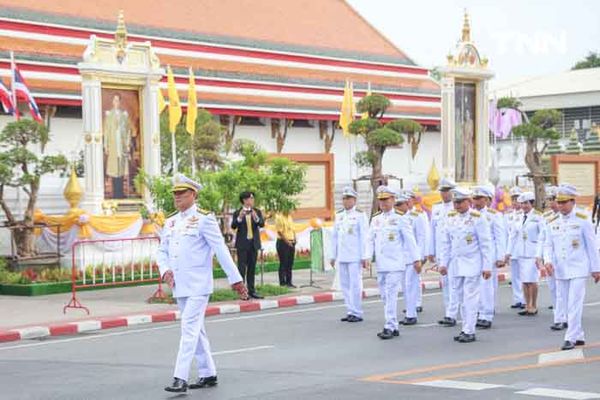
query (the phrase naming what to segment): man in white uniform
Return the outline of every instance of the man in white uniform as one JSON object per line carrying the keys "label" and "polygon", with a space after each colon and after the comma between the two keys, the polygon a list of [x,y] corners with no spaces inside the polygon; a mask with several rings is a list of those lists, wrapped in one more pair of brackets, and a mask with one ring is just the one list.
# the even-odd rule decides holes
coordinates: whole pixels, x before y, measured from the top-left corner
{"label": "man in white uniform", "polygon": [[[404,193],[408,198],[408,207],[412,218],[417,218],[421,221],[417,224],[419,227],[421,236],[417,240],[417,244],[421,251],[422,257],[422,263],[426,262],[430,247],[431,247],[430,242],[432,240],[430,228],[430,222],[428,216],[424,211],[417,208],[416,205],[417,198],[415,192],[409,190]],[[416,277],[418,284],[417,291],[416,308],[419,313],[423,311],[422,302],[422,294],[421,275],[417,273]],[[410,276],[414,279],[414,274]]]}
{"label": "man in white uniform", "polygon": [[[518,226],[521,222],[523,217],[518,198],[522,192],[522,191],[517,185],[509,190],[509,192],[511,199],[511,209],[504,214],[507,228],[507,247],[517,239],[517,232]],[[513,296],[513,303],[511,306],[512,309],[525,309],[525,302],[522,285],[520,278],[520,273],[518,260],[514,258],[510,259],[507,255],[506,262],[510,264],[511,270],[511,285]]]}
{"label": "man in white uniform", "polygon": [[338,262],[340,281],[347,311],[347,315],[340,320],[346,322],[359,322],[363,320],[362,299],[362,269],[367,267],[366,247],[368,232],[368,222],[366,214],[356,208],[357,193],[351,186],[343,189],[343,208],[337,211],[331,239],[331,264],[333,268]]}
{"label": "man in white uniform", "polygon": [[575,200],[578,195],[575,186],[564,184],[557,189],[557,199],[560,213],[547,224],[544,249],[545,268],[548,274],[555,275],[558,295],[566,297],[568,327],[565,334],[562,350],[569,350],[577,346],[585,344],[585,335],[581,324],[587,277],[591,274],[597,284],[600,280],[600,259],[593,226],[587,214],[577,211],[575,207]]}
{"label": "man in white uniform", "polygon": [[[405,279],[403,283],[403,290],[406,309],[405,308],[406,315],[405,319],[401,322],[404,325],[415,325],[417,322],[418,303],[421,290],[420,274],[413,268],[412,263],[407,263],[405,273]],[[403,214],[404,218],[407,218],[412,228],[417,244],[424,243],[427,239],[427,223],[422,219],[417,211],[409,209],[410,200],[410,196],[405,193],[399,195],[396,200],[395,208]],[[425,258],[426,249],[422,246],[418,246],[420,253],[419,253],[422,260]],[[410,259],[410,254],[405,247],[404,256],[405,260]]]}
{"label": "man in white uniform", "polygon": [[[482,217],[480,212],[471,209],[470,204],[472,193],[466,188],[457,187],[453,191],[453,198],[455,211],[448,213],[447,220],[442,232],[440,255],[440,273],[445,274],[451,271],[453,289],[456,303],[460,305],[463,322],[460,334],[453,339],[460,343],[470,343],[476,340],[475,333],[477,314],[479,303],[481,277],[488,280],[491,276],[492,264],[492,248],[490,227],[486,219]],[[456,319],[456,314],[450,317]]]}
{"label": "man in white uniform", "polygon": [[[380,186],[376,192],[379,203],[380,211],[372,217],[367,244],[367,259],[371,260],[375,254],[378,286],[384,305],[385,322],[383,330],[376,335],[385,341],[399,335],[397,311],[398,293],[404,278],[406,264],[411,264],[419,274],[421,267],[420,254],[411,228],[407,219],[402,217],[402,214],[394,209],[395,199],[395,192],[386,186]],[[404,253],[405,245],[409,258],[405,260]]]}
{"label": "man in white uniform", "polygon": [[483,185],[473,188],[473,204],[475,209],[480,212],[483,218],[486,218],[490,226],[492,237],[492,275],[490,279],[485,279],[481,278],[481,290],[479,310],[479,317],[475,327],[482,329],[487,329],[491,328],[495,312],[496,297],[498,286],[498,268],[503,268],[506,255],[506,238],[507,234],[503,216],[494,209],[490,207],[494,194],[495,188],[492,186]]}
{"label": "man in white uniform", "polygon": [[165,387],[165,391],[182,393],[187,391],[190,367],[194,357],[197,361],[198,379],[195,383],[189,385],[190,389],[208,387],[217,385],[216,370],[204,324],[204,318],[210,295],[213,291],[213,270],[212,259],[215,254],[233,289],[237,291],[242,299],[248,299],[248,292],[227,247],[214,215],[198,209],[195,203],[198,192],[203,186],[180,174],[175,177],[173,191],[175,205],[179,212],[166,220],[161,235],[161,241],[158,252],[157,259],[162,279],[171,287],[181,314],[181,337],[174,374],[174,382],[169,386]]}
{"label": "man in white uniform", "polygon": [[[438,189],[442,198],[442,201],[433,205],[432,209],[430,225],[431,239],[429,242],[429,256],[428,258],[431,263],[439,263],[439,253],[441,238],[441,232],[448,213],[454,210],[451,190],[456,187],[456,183],[449,178],[441,178]],[[444,318],[437,322],[448,327],[456,325],[456,320],[449,317],[453,313],[451,309],[450,296],[452,289],[450,283],[450,278],[448,274],[441,275],[441,281],[444,305]]]}

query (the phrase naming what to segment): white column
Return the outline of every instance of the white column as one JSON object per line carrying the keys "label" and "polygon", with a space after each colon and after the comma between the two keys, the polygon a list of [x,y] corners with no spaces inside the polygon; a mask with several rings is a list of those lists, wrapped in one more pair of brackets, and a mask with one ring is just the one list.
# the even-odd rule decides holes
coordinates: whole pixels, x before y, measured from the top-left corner
{"label": "white column", "polygon": [[442,89],[442,111],[441,134],[441,175],[455,178],[455,150],[454,146],[455,140],[455,84],[455,79],[451,76],[444,76],[441,83]]}
{"label": "white column", "polygon": [[[161,170],[160,161],[160,123],[158,111],[158,80],[149,78],[142,91],[144,112],[143,127],[143,162],[142,169],[150,176],[155,176],[159,175]],[[151,201],[149,192],[144,189],[143,197],[145,202],[150,203]]]}
{"label": "white column", "polygon": [[83,135],[84,145],[85,184],[84,193],[84,198],[81,204],[82,208],[91,213],[101,213],[101,205],[104,199],[104,176],[102,128],[102,113],[101,82],[96,79],[88,79],[84,75],[82,85]]}
{"label": "white column", "polygon": [[489,171],[491,158],[490,153],[489,133],[488,122],[489,106],[488,91],[487,89],[488,83],[487,79],[477,82],[476,103],[477,108],[476,113],[478,117],[476,122],[477,146],[477,165],[476,178],[479,183],[488,183],[489,179]]}

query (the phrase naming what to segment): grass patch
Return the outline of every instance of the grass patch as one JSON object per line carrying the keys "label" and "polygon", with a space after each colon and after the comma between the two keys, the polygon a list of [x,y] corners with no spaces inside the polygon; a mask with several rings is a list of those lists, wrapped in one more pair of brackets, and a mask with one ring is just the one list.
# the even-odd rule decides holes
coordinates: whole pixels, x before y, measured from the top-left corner
{"label": "grass patch", "polygon": [[290,293],[290,288],[277,285],[269,284],[264,284],[266,285],[256,287],[258,293],[261,295],[266,297],[271,296],[277,296],[286,294]]}

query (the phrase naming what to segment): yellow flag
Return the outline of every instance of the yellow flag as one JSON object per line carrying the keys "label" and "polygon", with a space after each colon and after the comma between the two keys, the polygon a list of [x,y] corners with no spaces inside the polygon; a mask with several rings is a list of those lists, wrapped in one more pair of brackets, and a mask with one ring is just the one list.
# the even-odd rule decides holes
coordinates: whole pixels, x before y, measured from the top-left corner
{"label": "yellow flag", "polygon": [[[372,83],[368,82],[368,88],[366,94],[366,96],[370,96],[372,94],[371,91],[371,84]],[[361,114],[361,119],[366,119],[370,116],[369,115],[368,111],[366,111]]]}
{"label": "yellow flag", "polygon": [[351,83],[347,80],[345,85],[343,99],[340,112],[339,124],[342,129],[344,136],[346,136],[350,133],[348,129],[351,122],[353,122],[355,115],[355,110]]}
{"label": "yellow flag", "polygon": [[162,91],[159,86],[157,91],[158,105],[158,114],[160,115],[165,108],[167,104],[166,104]]}
{"label": "yellow flag", "polygon": [[182,111],[177,90],[175,83],[173,74],[172,70],[170,66],[168,66],[168,77],[168,86],[169,108],[169,130],[173,135],[180,120],[182,115]]}
{"label": "yellow flag", "polygon": [[187,115],[186,118],[186,129],[189,134],[193,136],[195,132],[195,126],[197,115],[197,103],[195,83],[195,78],[193,72],[193,70],[190,66],[189,73],[188,101]]}

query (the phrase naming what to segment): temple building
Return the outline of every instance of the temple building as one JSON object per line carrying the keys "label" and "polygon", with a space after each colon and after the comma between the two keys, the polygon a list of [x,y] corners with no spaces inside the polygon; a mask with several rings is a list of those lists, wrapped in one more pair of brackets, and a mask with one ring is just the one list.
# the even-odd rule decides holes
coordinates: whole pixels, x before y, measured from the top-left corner
{"label": "temple building", "polygon": [[[390,98],[392,105],[384,117],[413,119],[427,128],[414,159],[409,145],[387,150],[384,161],[384,173],[403,178],[404,187],[418,185],[426,187],[427,174],[434,160],[439,160],[440,88],[427,69],[418,65],[406,54],[392,43],[343,0],[259,1],[211,0],[157,2],[108,0],[89,2],[77,0],[0,0],[0,76],[6,85],[10,85],[10,51],[14,52],[15,60],[49,125],[52,139],[48,152],[61,152],[73,159],[84,147],[82,115],[82,79],[79,68],[92,35],[101,38],[114,38],[119,12],[123,14],[129,43],[149,42],[162,67],[172,66],[183,107],[187,105],[188,69],[193,68],[196,79],[198,106],[209,110],[236,138],[252,139],[270,153],[302,155],[332,155],[331,194],[339,193],[340,189],[370,171],[358,169],[353,161],[354,154],[365,148],[361,140],[345,138],[337,126],[345,81],[353,82],[355,102],[364,96],[369,88]],[[61,193],[67,178],[45,177],[38,206],[47,213],[64,212],[68,207]],[[0,128],[11,120],[11,116],[1,115]],[[166,74],[159,84],[166,98]],[[364,184],[360,192],[369,193],[368,185]]]}

